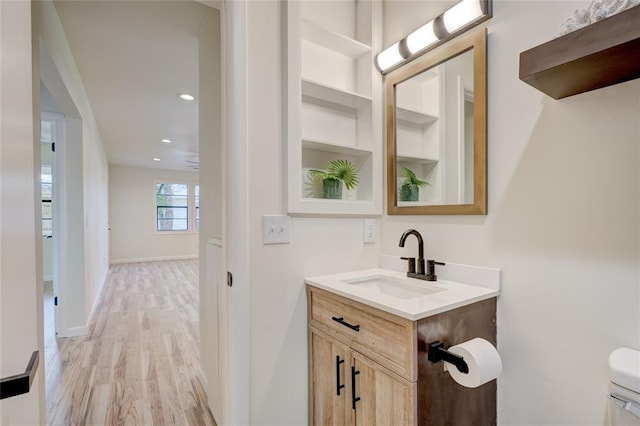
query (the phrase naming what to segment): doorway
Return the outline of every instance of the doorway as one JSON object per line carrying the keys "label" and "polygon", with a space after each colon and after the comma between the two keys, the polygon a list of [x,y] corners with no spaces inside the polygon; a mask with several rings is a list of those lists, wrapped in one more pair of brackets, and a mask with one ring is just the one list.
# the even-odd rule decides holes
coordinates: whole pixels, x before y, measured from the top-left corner
{"label": "doorway", "polygon": [[[172,157],[168,152],[189,137],[186,131],[194,126],[188,125],[164,130],[173,131],[173,135],[159,132],[155,135],[142,134],[136,131],[150,128],[154,124],[169,124],[170,120],[186,112],[191,106],[176,96],[180,87],[164,84],[156,84],[147,72],[137,74],[129,70],[123,74],[117,68],[122,65],[133,66],[153,63],[156,72],[166,76],[176,74],[170,65],[184,68],[186,63],[178,60],[171,54],[172,40],[153,47],[153,36],[148,34],[159,24],[147,21],[152,18],[161,18],[167,15],[160,9],[174,7],[190,2],[166,2],[154,9],[152,2],[121,2],[117,5],[112,2],[59,2],[54,4],[74,58],[86,89],[86,94],[79,96],[72,80],[70,88],[85,120],[86,129],[80,122],[81,136],[92,138],[98,132],[105,147],[112,140],[121,143],[114,152],[106,149],[110,165],[134,158],[134,153],[125,149],[136,145],[157,147],[158,155],[145,155],[141,164],[120,164],[120,170],[137,167],[157,175],[152,158],[159,165],[166,165]],[[223,176],[224,152],[221,147],[220,69],[217,73],[218,84],[214,89],[218,105],[212,107],[201,85],[197,96],[200,109],[200,120],[195,122],[195,127],[200,129],[201,137],[196,136],[196,142],[200,142],[200,153],[189,148],[179,148],[177,157],[182,166],[194,167],[199,162],[207,167],[201,167],[200,176],[207,174],[206,180],[199,185],[201,210],[208,213],[200,218],[199,252],[204,264],[203,252],[207,249],[210,238],[217,238],[224,242],[224,223],[222,218],[224,206]],[[106,238],[107,242],[87,236],[85,276],[92,278],[92,266],[101,262],[102,258],[93,259],[89,258],[95,245],[116,251],[117,246],[108,242],[108,238],[117,239],[116,232],[122,234],[122,228],[112,215],[108,221],[111,236]],[[216,357],[207,358],[201,367],[208,391],[214,386],[224,387],[217,379],[216,372],[224,372],[225,368],[210,362]],[[173,110],[168,114],[155,114],[159,110],[143,107],[142,97],[145,90],[155,90],[153,107],[166,100],[174,103]],[[201,297],[204,286],[213,291],[227,292],[226,279],[214,279],[207,281],[206,265],[201,265]],[[130,223],[137,211],[142,211],[147,221],[137,228],[158,232],[149,222],[156,205],[151,209],[130,208],[124,210]],[[116,44],[123,41],[121,48],[139,45],[144,48],[140,54],[120,54],[116,51],[111,52],[112,45],[106,46],[112,41]],[[208,318],[214,323],[206,325],[218,327],[218,321],[226,315],[218,311],[223,301],[207,308]],[[78,222],[83,225],[86,233],[92,232],[101,221],[93,221],[89,210],[80,216]],[[161,27],[159,34],[166,36],[181,26],[180,18]],[[88,310],[97,301],[90,289],[83,288],[83,301]],[[115,32],[112,37],[101,37],[104,22],[109,22]],[[227,344],[215,342],[206,349],[224,354]],[[96,80],[116,76],[120,86],[107,88],[106,82]],[[133,21],[134,33],[127,35],[121,23]],[[225,258],[214,275],[226,278]],[[212,28],[217,35],[218,53],[220,49],[219,13],[216,9],[218,25]],[[211,74],[201,68],[199,73],[203,82],[211,81]],[[84,182],[84,193],[87,198],[93,194],[90,187],[93,182],[89,181]],[[143,240],[129,233],[129,248]],[[128,114],[118,120],[108,121],[125,108]],[[156,50],[164,54],[163,60],[156,63],[153,54]],[[136,199],[143,202],[154,195],[149,192]],[[119,5],[132,8],[127,11],[110,9]],[[86,199],[80,209],[90,209],[92,204]],[[85,114],[89,102],[95,118]],[[205,13],[190,13],[191,18],[200,19]],[[132,188],[132,185],[121,185],[121,194]],[[210,396],[221,397],[226,393],[209,391]],[[115,91],[127,87],[124,96],[117,96]],[[110,203],[101,212],[110,212],[114,203]],[[79,146],[80,152],[93,141],[85,142]],[[213,132],[203,136],[203,126],[208,126],[208,130]],[[129,260],[137,256],[129,255],[115,258]],[[110,180],[114,173],[109,172],[109,193],[113,190]],[[100,13],[92,15],[91,7],[99,8]],[[162,253],[150,255],[157,258],[170,255]],[[160,237],[166,242],[172,236],[165,234]],[[83,53],[96,55],[89,59],[83,58]],[[69,116],[65,116],[64,125],[66,133]],[[89,47],[91,40],[99,42],[97,46]],[[91,76],[91,66],[95,66],[96,75]],[[59,217],[66,218],[71,211],[67,211]],[[91,30],[99,26],[100,30],[90,34]],[[117,133],[122,128],[130,134]],[[197,25],[196,29],[205,29],[205,25]],[[78,153],[65,150],[65,155]],[[91,127],[97,123],[97,132]],[[195,51],[200,57],[203,51]],[[104,257],[109,261],[107,250]],[[80,27],[89,23],[89,28]],[[202,8],[192,4],[191,8]],[[202,149],[204,139],[207,145]],[[69,82],[68,72],[65,80]],[[188,35],[193,36],[190,29]]]}
{"label": "doorway", "polygon": [[58,329],[57,311],[55,307],[55,295],[59,293],[58,264],[59,249],[56,245],[57,220],[56,209],[57,203],[55,199],[56,172],[54,148],[57,141],[59,145],[62,133],[63,115],[52,111],[53,102],[45,86],[41,83],[41,99],[45,99],[41,104],[41,165],[40,169],[42,242],[43,281],[43,314],[45,338],[45,359],[47,358],[48,348],[54,344]]}

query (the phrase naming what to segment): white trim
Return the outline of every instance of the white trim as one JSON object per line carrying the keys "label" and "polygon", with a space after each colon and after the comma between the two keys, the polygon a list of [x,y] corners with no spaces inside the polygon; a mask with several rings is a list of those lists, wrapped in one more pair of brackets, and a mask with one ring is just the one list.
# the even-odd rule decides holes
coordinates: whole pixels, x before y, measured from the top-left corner
{"label": "white trim", "polygon": [[62,329],[58,332],[56,337],[59,338],[78,337],[87,335],[88,331],[88,326],[83,326],[70,327]]}
{"label": "white trim", "polygon": [[223,0],[194,0],[197,2],[205,5],[215,9],[222,10],[223,4]]}
{"label": "white trim", "polygon": [[222,239],[211,237],[209,238],[208,239],[207,244],[214,245],[222,248],[223,247],[224,247]]}
{"label": "white trim", "polygon": [[189,255],[167,256],[163,256],[144,258],[139,258],[117,259],[112,259],[109,264],[122,264],[131,263],[150,262],[161,261],[174,260],[197,259],[200,257],[196,254],[197,255]]}
{"label": "white trim", "polygon": [[204,389],[208,389],[208,382],[202,370],[201,365],[199,365],[197,371],[197,377],[201,384]]}
{"label": "white trim", "polygon": [[96,311],[100,301],[103,295],[104,288],[109,275],[109,268],[107,268],[104,275],[95,297],[86,323],[87,328],[89,327],[93,320]]}
{"label": "white trim", "polygon": [[226,155],[227,208],[226,225],[228,232],[225,239],[228,271],[232,272],[234,280],[233,288],[228,288],[228,349],[227,354],[228,370],[225,411],[228,415],[222,423],[237,425],[251,424],[250,408],[251,404],[250,355],[250,303],[248,207],[248,164],[247,73],[247,1],[225,1],[224,5],[223,72],[223,102]]}
{"label": "white trim", "polygon": [[[230,65],[229,40],[231,36],[231,26],[228,7],[225,0],[220,11],[220,52],[221,68],[220,72],[221,108],[221,159],[221,176],[225,181],[221,186],[221,213],[222,217],[221,264],[224,268],[220,272],[226,275],[230,268],[230,261],[229,244],[225,244],[231,234],[230,229],[231,218],[229,210],[229,195],[232,190],[233,183],[226,180],[230,168],[229,157],[229,136],[230,120],[228,110],[231,88],[229,80]],[[231,340],[229,336],[231,309],[230,304],[231,288],[224,286],[224,291],[219,291],[219,298],[218,305],[220,310],[218,314],[219,330],[219,363],[222,398],[222,412],[219,424],[229,424],[228,419],[232,417],[231,380],[235,377],[234,372],[230,370]]]}

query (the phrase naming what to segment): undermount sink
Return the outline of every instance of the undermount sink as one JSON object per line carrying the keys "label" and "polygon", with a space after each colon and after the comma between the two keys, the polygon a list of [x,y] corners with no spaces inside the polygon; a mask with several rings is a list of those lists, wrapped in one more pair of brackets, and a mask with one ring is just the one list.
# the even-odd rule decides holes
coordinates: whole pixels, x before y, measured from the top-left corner
{"label": "undermount sink", "polygon": [[411,299],[443,291],[445,289],[433,286],[426,283],[413,285],[400,280],[381,275],[370,276],[352,279],[344,280],[347,284],[370,290],[392,297],[403,299]]}

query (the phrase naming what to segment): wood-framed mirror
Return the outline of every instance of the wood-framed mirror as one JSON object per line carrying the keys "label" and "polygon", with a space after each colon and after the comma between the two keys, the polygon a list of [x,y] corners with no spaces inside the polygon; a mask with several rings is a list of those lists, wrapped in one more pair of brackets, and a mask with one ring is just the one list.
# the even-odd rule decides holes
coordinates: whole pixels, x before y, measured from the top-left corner
{"label": "wood-framed mirror", "polygon": [[393,215],[487,215],[487,86],[486,29],[483,28],[454,39],[389,73],[385,79],[387,131],[387,213]]}

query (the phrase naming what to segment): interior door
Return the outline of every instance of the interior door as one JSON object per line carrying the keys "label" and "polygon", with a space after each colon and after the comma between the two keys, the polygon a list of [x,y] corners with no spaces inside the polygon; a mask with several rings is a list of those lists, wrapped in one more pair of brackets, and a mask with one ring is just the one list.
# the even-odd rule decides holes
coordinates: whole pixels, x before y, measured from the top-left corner
{"label": "interior door", "polygon": [[[31,32],[31,2],[9,2],[1,1],[0,7],[0,109],[0,224],[0,378],[23,373],[33,351],[39,350],[41,365],[43,352],[41,239],[38,209],[40,158],[39,134],[34,135],[33,82]],[[44,424],[44,384],[43,369],[39,367],[29,393],[0,400],[0,424]],[[39,130],[39,121],[35,127]]]}

